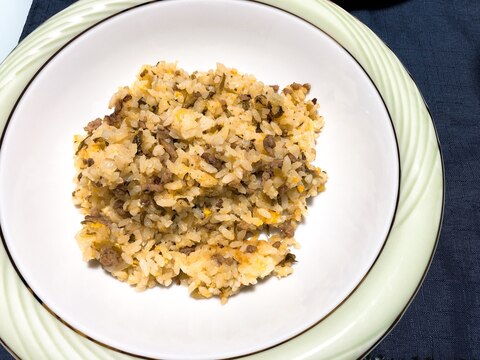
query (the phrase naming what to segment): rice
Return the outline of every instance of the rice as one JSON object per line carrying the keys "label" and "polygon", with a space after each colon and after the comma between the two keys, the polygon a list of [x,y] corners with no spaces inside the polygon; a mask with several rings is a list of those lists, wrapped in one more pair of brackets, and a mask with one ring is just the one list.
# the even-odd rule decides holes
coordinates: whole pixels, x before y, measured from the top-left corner
{"label": "rice", "polygon": [[160,62],[153,66],[143,66],[132,86],[119,89],[110,101],[113,114],[91,121],[85,128],[86,134],[76,135],[74,163],[77,171],[73,201],[86,217],[76,237],[85,261],[96,260],[116,278],[143,290],[158,285],[169,286],[173,283],[184,284],[195,298],[220,297],[223,303],[243,287],[256,284],[258,280],[270,276],[284,277],[291,274],[295,256],[289,251],[298,245],[294,238],[295,229],[307,210],[306,200],[324,191],[327,174],[311,164],[315,157],[315,140],[323,126],[323,118],[317,114],[316,100],[305,99],[311,85],[292,83],[279,93],[276,85],[268,86],[248,75],[218,64],[215,70],[189,74],[175,64]]}

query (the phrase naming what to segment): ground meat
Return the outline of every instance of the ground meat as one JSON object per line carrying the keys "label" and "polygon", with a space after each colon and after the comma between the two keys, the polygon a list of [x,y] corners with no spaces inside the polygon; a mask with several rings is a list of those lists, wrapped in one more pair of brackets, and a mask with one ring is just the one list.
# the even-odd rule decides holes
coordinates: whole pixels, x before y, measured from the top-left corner
{"label": "ground meat", "polygon": [[262,181],[265,182],[271,178],[272,174],[268,171],[264,171],[262,174]]}
{"label": "ground meat", "polygon": [[286,185],[282,185],[277,189],[279,196],[280,194],[280,196],[284,194],[288,191],[288,187]]}
{"label": "ground meat", "polygon": [[234,263],[238,264],[238,261],[233,258],[225,258],[225,263],[230,266],[234,264]]}
{"label": "ground meat", "polygon": [[268,175],[263,175],[264,171],[265,172],[269,173],[271,179],[272,176],[273,178],[274,173],[274,169],[282,166],[283,161],[280,161],[279,165],[277,160],[273,160],[272,162],[266,163],[258,163],[255,167],[255,172],[260,172],[263,176],[268,177]]}
{"label": "ground meat", "polygon": [[223,162],[212,154],[205,152],[200,156],[207,162],[207,163],[213,166],[218,170],[219,170],[222,168],[223,164]]}
{"label": "ground meat", "polygon": [[276,145],[274,136],[270,135],[266,135],[263,141],[263,145],[265,150],[269,155],[273,155],[273,149],[274,149]]}
{"label": "ground meat", "polygon": [[225,261],[225,259],[222,255],[218,254],[215,254],[211,256],[211,259],[215,261],[218,265],[222,265]]}
{"label": "ground meat", "polygon": [[285,95],[290,94],[294,93],[293,92],[292,89],[288,88],[285,88],[282,90]]}
{"label": "ground meat", "polygon": [[108,125],[113,126],[117,128],[119,128],[123,120],[121,116],[117,113],[114,112],[113,114],[105,116],[104,120]]}
{"label": "ground meat", "polygon": [[121,209],[123,210],[124,201],[120,200],[122,199],[118,199],[114,202],[113,207],[116,210]]}
{"label": "ground meat", "polygon": [[279,241],[277,241],[273,243],[272,246],[277,249],[281,246],[281,242]]}
{"label": "ground meat", "polygon": [[136,155],[142,154],[142,138],[143,132],[141,131],[139,131],[134,137],[132,141],[133,143],[137,145]]}
{"label": "ground meat", "polygon": [[243,94],[239,96],[240,104],[241,104],[243,109],[246,110],[248,110],[250,107],[250,102],[251,96],[247,94]]}
{"label": "ground meat", "polygon": [[170,159],[173,163],[178,157],[178,153],[177,155],[176,149],[174,145],[168,141],[164,139],[159,139],[159,143],[163,146],[166,152],[170,157]]}
{"label": "ground meat", "polygon": [[171,182],[172,182],[174,176],[172,172],[166,168],[163,168],[160,174],[160,182],[161,184],[165,184]]}
{"label": "ground meat", "polygon": [[158,128],[156,132],[156,136],[157,140],[164,139],[168,139],[170,138],[168,130],[167,130],[163,128]]}
{"label": "ground meat", "polygon": [[308,83],[304,83],[306,84],[303,84],[303,87],[308,91],[310,91],[311,87],[312,86]]}
{"label": "ground meat", "polygon": [[99,259],[98,259],[100,263],[103,267],[113,267],[117,266],[120,262],[121,257],[120,256],[118,252],[112,247],[103,247],[100,251]]}
{"label": "ground meat", "polygon": [[283,163],[283,159],[277,159],[273,160],[270,164],[270,165],[272,169],[277,168],[278,168],[282,167]]}
{"label": "ground meat", "polygon": [[245,252],[248,253],[254,253],[257,249],[257,247],[253,245],[247,245]]}
{"label": "ground meat", "polygon": [[84,126],[84,130],[88,132],[90,134],[102,124],[102,119],[98,118],[94,120],[89,122],[85,128]]}
{"label": "ground meat", "polygon": [[298,90],[303,86],[300,84],[295,82],[291,84],[290,87],[294,90]]}
{"label": "ground meat", "polygon": [[304,159],[303,161],[302,159],[301,164],[296,170],[298,172],[307,172],[308,170],[307,165]]}
{"label": "ground meat", "polygon": [[127,95],[126,94],[122,100],[124,102],[126,102],[132,99],[132,95],[128,94]]}
{"label": "ground meat", "polygon": [[279,88],[279,86],[277,85],[270,85],[270,86],[273,90],[274,92],[278,92]]}
{"label": "ground meat", "polygon": [[315,98],[314,99],[313,97],[312,102],[315,106],[317,103],[317,99]]}
{"label": "ground meat", "polygon": [[117,100],[115,103],[114,109],[114,113],[117,114],[122,110],[123,106],[123,101],[121,100]]}
{"label": "ground meat", "polygon": [[297,160],[297,159],[293,154],[289,153],[287,155],[289,158],[292,164],[298,161]]}
{"label": "ground meat", "polygon": [[121,198],[127,194],[128,194],[128,187],[126,184],[122,184],[120,185],[119,185],[114,189],[112,191],[114,195],[118,198]]}
{"label": "ground meat", "polygon": [[119,215],[122,217],[126,217],[131,214],[128,213],[128,212],[123,209],[124,201],[119,199],[118,199],[114,202],[113,207],[114,209],[117,213]]}
{"label": "ground meat", "polygon": [[93,165],[94,164],[94,160],[92,158],[88,158],[87,161],[87,166],[89,167]]}
{"label": "ground meat", "polygon": [[242,221],[237,224],[237,230],[242,231],[242,230],[249,231],[255,230],[257,228],[254,225],[246,223],[247,222]]}
{"label": "ground meat", "polygon": [[99,215],[86,215],[84,221],[82,221],[82,224],[89,223],[87,222],[94,223],[101,223],[107,226],[111,225],[111,221]]}
{"label": "ground meat", "polygon": [[179,253],[180,252],[188,256],[188,255],[196,250],[196,246],[195,245],[191,245],[193,246],[186,247],[179,249]]}
{"label": "ground meat", "polygon": [[294,235],[295,229],[291,223],[289,222],[285,223],[284,223],[279,226],[279,230],[287,237],[293,237]]}
{"label": "ground meat", "polygon": [[218,224],[208,223],[202,226],[205,226],[203,227],[209,230],[216,230],[218,228]]}
{"label": "ground meat", "polygon": [[143,189],[147,191],[156,192],[160,192],[164,190],[164,184],[171,182],[173,179],[173,175],[168,169],[164,168],[161,173],[153,178],[153,182],[150,182],[145,185]]}

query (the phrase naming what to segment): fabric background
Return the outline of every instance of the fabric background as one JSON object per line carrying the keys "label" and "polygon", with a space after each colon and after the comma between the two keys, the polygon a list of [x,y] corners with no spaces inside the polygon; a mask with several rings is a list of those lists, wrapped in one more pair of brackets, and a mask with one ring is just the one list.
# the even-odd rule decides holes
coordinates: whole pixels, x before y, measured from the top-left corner
{"label": "fabric background", "polygon": [[[442,147],[446,171],[446,201],[443,228],[437,251],[430,270],[420,291],[404,316],[395,328],[373,351],[369,359],[480,359],[480,110],[480,0],[426,0],[382,1],[346,0],[337,2],[367,25],[389,45],[411,73],[431,110],[439,135]],[[69,0],[34,0],[22,35],[22,39],[51,16],[75,1]],[[12,359],[2,348],[0,352],[0,360]]]}

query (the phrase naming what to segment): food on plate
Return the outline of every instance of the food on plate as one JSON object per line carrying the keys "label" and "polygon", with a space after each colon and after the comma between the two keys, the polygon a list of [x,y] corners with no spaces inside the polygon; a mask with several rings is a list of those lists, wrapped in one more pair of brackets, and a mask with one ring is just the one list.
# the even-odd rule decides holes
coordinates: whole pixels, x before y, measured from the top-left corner
{"label": "food on plate", "polygon": [[214,70],[188,72],[171,63],[160,62],[153,66],[143,66],[133,84],[119,89],[110,101],[113,113],[87,123],[84,134],[75,136],[75,167],[77,171],[73,200],[85,216],[77,240],[86,261],[95,260],[116,278],[143,290],[158,285],[169,286],[173,283],[185,284],[194,297],[203,298],[218,296],[224,302],[243,287],[256,284],[258,280],[270,276],[284,277],[291,274],[295,257],[290,251],[298,245],[294,238],[295,229],[307,211],[307,199],[325,190],[327,174],[311,164],[315,157],[315,141],[323,126],[316,99],[306,99],[311,85],[292,83],[280,91],[279,85],[266,85],[255,78],[219,64]]}

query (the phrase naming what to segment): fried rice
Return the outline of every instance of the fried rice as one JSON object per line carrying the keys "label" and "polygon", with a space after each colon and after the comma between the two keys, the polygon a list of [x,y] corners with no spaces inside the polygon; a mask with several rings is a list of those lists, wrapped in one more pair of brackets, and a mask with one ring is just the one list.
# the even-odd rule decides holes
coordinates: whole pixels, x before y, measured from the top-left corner
{"label": "fried rice", "polygon": [[84,133],[74,137],[74,163],[77,170],[73,200],[85,217],[76,238],[86,261],[96,260],[116,278],[143,290],[158,285],[184,284],[195,298],[220,297],[223,303],[243,287],[250,286],[269,276],[285,277],[292,273],[292,265],[296,260],[290,249],[298,247],[294,237],[295,229],[307,211],[307,199],[325,190],[327,174],[311,164],[315,157],[315,141],[323,126],[316,99],[306,100],[311,85],[294,83],[279,91],[278,85],[266,85],[252,76],[218,64],[216,69],[205,72],[196,71],[190,74],[173,63],[160,62],[153,66],[143,65],[133,85],[119,89],[109,103],[113,113],[89,122]]}

